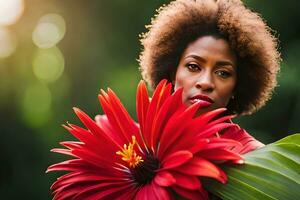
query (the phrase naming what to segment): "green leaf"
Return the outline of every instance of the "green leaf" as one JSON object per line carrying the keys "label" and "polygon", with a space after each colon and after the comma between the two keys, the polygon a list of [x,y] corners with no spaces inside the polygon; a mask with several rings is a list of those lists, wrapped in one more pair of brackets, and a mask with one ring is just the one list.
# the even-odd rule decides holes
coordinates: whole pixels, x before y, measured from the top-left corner
{"label": "green leaf", "polygon": [[269,200],[291,200],[300,199],[300,134],[294,134],[262,148],[248,153],[244,155],[245,163],[241,165],[225,166],[223,168],[228,177],[228,181],[226,184],[222,184],[214,180],[209,179],[205,179],[204,184],[207,190],[225,200],[239,200],[243,199],[252,200]]}
{"label": "green leaf", "polygon": [[298,134],[291,135],[284,138],[274,143],[280,144],[278,143],[290,143],[298,145],[300,144],[300,133],[296,133]]}

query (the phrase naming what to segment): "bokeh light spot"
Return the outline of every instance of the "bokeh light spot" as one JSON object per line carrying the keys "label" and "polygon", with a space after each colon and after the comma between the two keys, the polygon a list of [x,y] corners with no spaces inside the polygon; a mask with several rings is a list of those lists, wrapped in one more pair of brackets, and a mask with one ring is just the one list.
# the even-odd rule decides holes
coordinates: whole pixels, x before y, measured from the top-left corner
{"label": "bokeh light spot", "polygon": [[41,80],[45,81],[50,82],[56,81],[62,74],[64,70],[64,58],[60,50],[57,47],[53,47],[49,49],[39,49],[35,54],[33,60],[33,71],[36,77]]}
{"label": "bokeh light spot", "polygon": [[24,10],[24,0],[0,0],[0,25],[9,25],[13,24],[19,19],[22,14]]}
{"label": "bokeh light spot", "polygon": [[0,58],[4,58],[8,57],[14,53],[16,49],[17,43],[15,35],[7,29],[5,28],[1,28],[0,26]]}
{"label": "bokeh light spot", "polygon": [[48,121],[51,116],[51,109],[50,111],[51,106],[52,98],[50,90],[44,85],[42,84],[35,84],[26,88],[22,100],[22,105],[23,117],[26,122],[30,125],[34,127],[38,127],[44,125]]}
{"label": "bokeh light spot", "polygon": [[64,37],[66,29],[65,22],[62,16],[61,16],[57,14],[47,14],[40,18],[40,19],[32,34],[32,39],[35,45],[36,45],[40,48],[50,48],[54,46]]}

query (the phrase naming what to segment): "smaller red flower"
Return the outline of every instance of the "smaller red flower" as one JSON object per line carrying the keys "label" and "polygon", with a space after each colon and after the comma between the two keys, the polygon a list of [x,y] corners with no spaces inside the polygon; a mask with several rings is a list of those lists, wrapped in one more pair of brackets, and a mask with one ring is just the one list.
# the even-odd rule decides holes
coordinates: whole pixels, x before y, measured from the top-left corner
{"label": "smaller red flower", "polygon": [[[86,128],[82,128],[69,123],[65,128],[80,141],[76,142],[64,142],[60,143],[67,149],[55,149],[51,151],[72,156],[74,159],[55,164],[49,167],[47,172],[65,170],[70,172],[62,176],[51,186],[55,199],[91,200],[100,199],[172,199],[174,193],[189,199],[208,199],[207,193],[203,187],[199,177],[208,177],[213,178],[223,183],[227,182],[227,175],[215,164],[227,161],[242,163],[242,158],[239,153],[247,151],[253,147],[252,143],[244,142],[246,148],[240,143],[241,139],[238,133],[240,129],[234,124],[227,121],[234,116],[228,116],[217,118],[226,109],[219,109],[209,112],[197,117],[195,115],[200,106],[207,106],[199,102],[187,108],[182,102],[182,88],[171,95],[171,84],[167,84],[165,79],[158,85],[150,101],[144,81],[139,83],[137,94],[137,113],[139,125],[131,118],[115,94],[109,88],[107,92],[102,91],[99,100],[106,115],[98,115],[95,121],[79,109],[75,108],[75,112]],[[220,136],[217,133],[227,128],[224,135]]]}

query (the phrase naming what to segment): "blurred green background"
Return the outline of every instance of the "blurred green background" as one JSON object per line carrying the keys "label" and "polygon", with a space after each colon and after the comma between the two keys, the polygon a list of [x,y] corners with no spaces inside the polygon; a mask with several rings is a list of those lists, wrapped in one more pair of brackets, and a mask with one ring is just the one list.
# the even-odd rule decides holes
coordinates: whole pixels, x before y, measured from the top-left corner
{"label": "blurred green background", "polygon": [[[6,200],[19,199],[51,199],[49,188],[59,174],[55,173],[45,174],[46,167],[66,158],[48,151],[52,148],[58,147],[58,141],[74,139],[60,126],[68,121],[77,124],[79,123],[72,110],[73,106],[81,108],[91,116],[102,113],[97,98],[98,91],[109,86],[116,92],[131,114],[135,117],[135,94],[136,86],[141,78],[138,69],[137,60],[141,47],[137,36],[146,30],[145,25],[150,23],[151,18],[159,6],[170,1],[156,0],[76,0],[0,0],[0,120],[1,128],[0,151],[0,199]],[[280,51],[283,57],[281,74],[278,79],[279,85],[276,89],[272,100],[262,109],[251,116],[239,117],[235,121],[264,143],[273,142],[289,134],[299,132],[300,126],[298,114],[300,113],[300,86],[298,82],[300,75],[300,14],[298,10],[300,2],[296,0],[264,0],[246,0],[246,4],[262,15],[280,40]]]}

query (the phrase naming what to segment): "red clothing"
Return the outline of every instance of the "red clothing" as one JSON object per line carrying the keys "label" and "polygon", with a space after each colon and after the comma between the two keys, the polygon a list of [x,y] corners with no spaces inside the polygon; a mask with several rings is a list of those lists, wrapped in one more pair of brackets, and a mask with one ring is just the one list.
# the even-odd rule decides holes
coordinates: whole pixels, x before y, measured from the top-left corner
{"label": "red clothing", "polygon": [[243,145],[241,146],[237,146],[232,149],[233,151],[240,154],[244,154],[246,153],[262,147],[265,146],[264,144],[257,140],[243,129],[237,125],[227,129],[220,137],[223,138],[232,139],[238,141]]}

